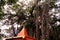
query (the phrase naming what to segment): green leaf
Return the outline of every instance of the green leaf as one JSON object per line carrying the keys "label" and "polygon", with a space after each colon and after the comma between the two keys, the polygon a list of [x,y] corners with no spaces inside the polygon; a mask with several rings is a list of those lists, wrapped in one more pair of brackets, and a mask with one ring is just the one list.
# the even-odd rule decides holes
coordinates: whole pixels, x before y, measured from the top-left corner
{"label": "green leaf", "polygon": [[0,2],[0,6],[3,6],[5,4],[5,0],[1,0]]}
{"label": "green leaf", "polygon": [[2,12],[0,12],[0,19],[3,19],[4,13]]}
{"label": "green leaf", "polygon": [[13,4],[17,2],[19,0],[8,0],[7,3],[9,4]]}
{"label": "green leaf", "polygon": [[14,10],[18,8],[20,6],[18,4],[14,4],[12,7],[13,10],[14,8]]}

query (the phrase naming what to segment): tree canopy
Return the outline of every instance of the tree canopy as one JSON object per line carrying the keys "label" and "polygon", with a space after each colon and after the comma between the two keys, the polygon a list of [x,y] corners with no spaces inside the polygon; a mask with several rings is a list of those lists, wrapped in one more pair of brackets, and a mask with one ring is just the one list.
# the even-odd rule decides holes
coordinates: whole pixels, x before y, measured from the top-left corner
{"label": "tree canopy", "polygon": [[37,40],[44,40],[42,39],[47,40],[59,40],[60,38],[60,1],[58,0],[0,0],[0,33],[1,37],[0,35],[1,40],[4,38],[14,37],[15,36],[20,32],[23,27],[26,27],[27,30],[30,37],[31,36],[37,38]]}

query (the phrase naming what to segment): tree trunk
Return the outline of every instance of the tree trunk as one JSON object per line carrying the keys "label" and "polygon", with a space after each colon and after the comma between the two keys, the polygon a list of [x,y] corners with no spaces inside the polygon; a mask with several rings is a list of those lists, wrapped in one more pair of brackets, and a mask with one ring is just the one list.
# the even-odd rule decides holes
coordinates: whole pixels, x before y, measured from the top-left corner
{"label": "tree trunk", "polygon": [[43,7],[42,16],[41,20],[42,24],[41,30],[42,34],[42,39],[40,40],[49,40],[49,15],[48,10],[49,12],[49,8],[48,4],[44,4]]}
{"label": "tree trunk", "polygon": [[36,13],[36,36],[37,40],[39,40],[39,31],[38,20],[38,13]]}
{"label": "tree trunk", "polygon": [[35,20],[36,31],[35,29],[36,35],[37,40],[41,40],[40,39],[39,35],[40,37],[39,32],[39,25],[38,27],[39,20],[38,22],[39,18],[38,20],[39,15],[38,4],[39,0],[35,0],[36,3],[35,4],[36,7],[34,9],[35,11],[34,20],[35,18],[34,22]]}

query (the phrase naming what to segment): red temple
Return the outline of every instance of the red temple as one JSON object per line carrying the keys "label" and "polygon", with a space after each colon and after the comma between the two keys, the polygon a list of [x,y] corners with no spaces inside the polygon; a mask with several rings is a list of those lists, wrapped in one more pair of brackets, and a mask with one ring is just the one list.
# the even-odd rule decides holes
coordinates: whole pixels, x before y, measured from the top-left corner
{"label": "red temple", "polygon": [[36,40],[36,39],[29,36],[28,35],[28,34],[25,28],[24,27],[21,31],[21,32],[18,33],[17,37],[9,38],[4,39],[6,40]]}
{"label": "red temple", "polygon": [[23,28],[21,32],[19,32],[17,36],[24,37],[28,37],[28,36],[27,32],[25,28]]}
{"label": "red temple", "polygon": [[29,36],[28,35],[28,34],[25,28],[24,27],[20,33],[19,32],[17,36],[19,36],[24,38],[24,40],[36,40],[36,39]]}

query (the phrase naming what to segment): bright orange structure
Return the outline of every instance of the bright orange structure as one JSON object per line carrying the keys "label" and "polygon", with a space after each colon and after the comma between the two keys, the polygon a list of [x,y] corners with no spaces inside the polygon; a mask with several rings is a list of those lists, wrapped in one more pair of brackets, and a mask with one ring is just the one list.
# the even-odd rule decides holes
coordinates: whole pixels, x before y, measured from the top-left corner
{"label": "bright orange structure", "polygon": [[24,40],[36,40],[36,39],[29,36],[28,35],[28,34],[25,28],[24,27],[20,33],[18,33],[17,38],[19,36],[24,38]]}
{"label": "bright orange structure", "polygon": [[9,38],[4,39],[6,40],[36,40],[36,39],[29,36],[28,35],[28,34],[25,28],[23,28],[21,32],[18,33],[17,37]]}
{"label": "bright orange structure", "polygon": [[28,34],[25,28],[23,28],[21,32],[19,32],[17,36],[24,37],[28,37]]}

